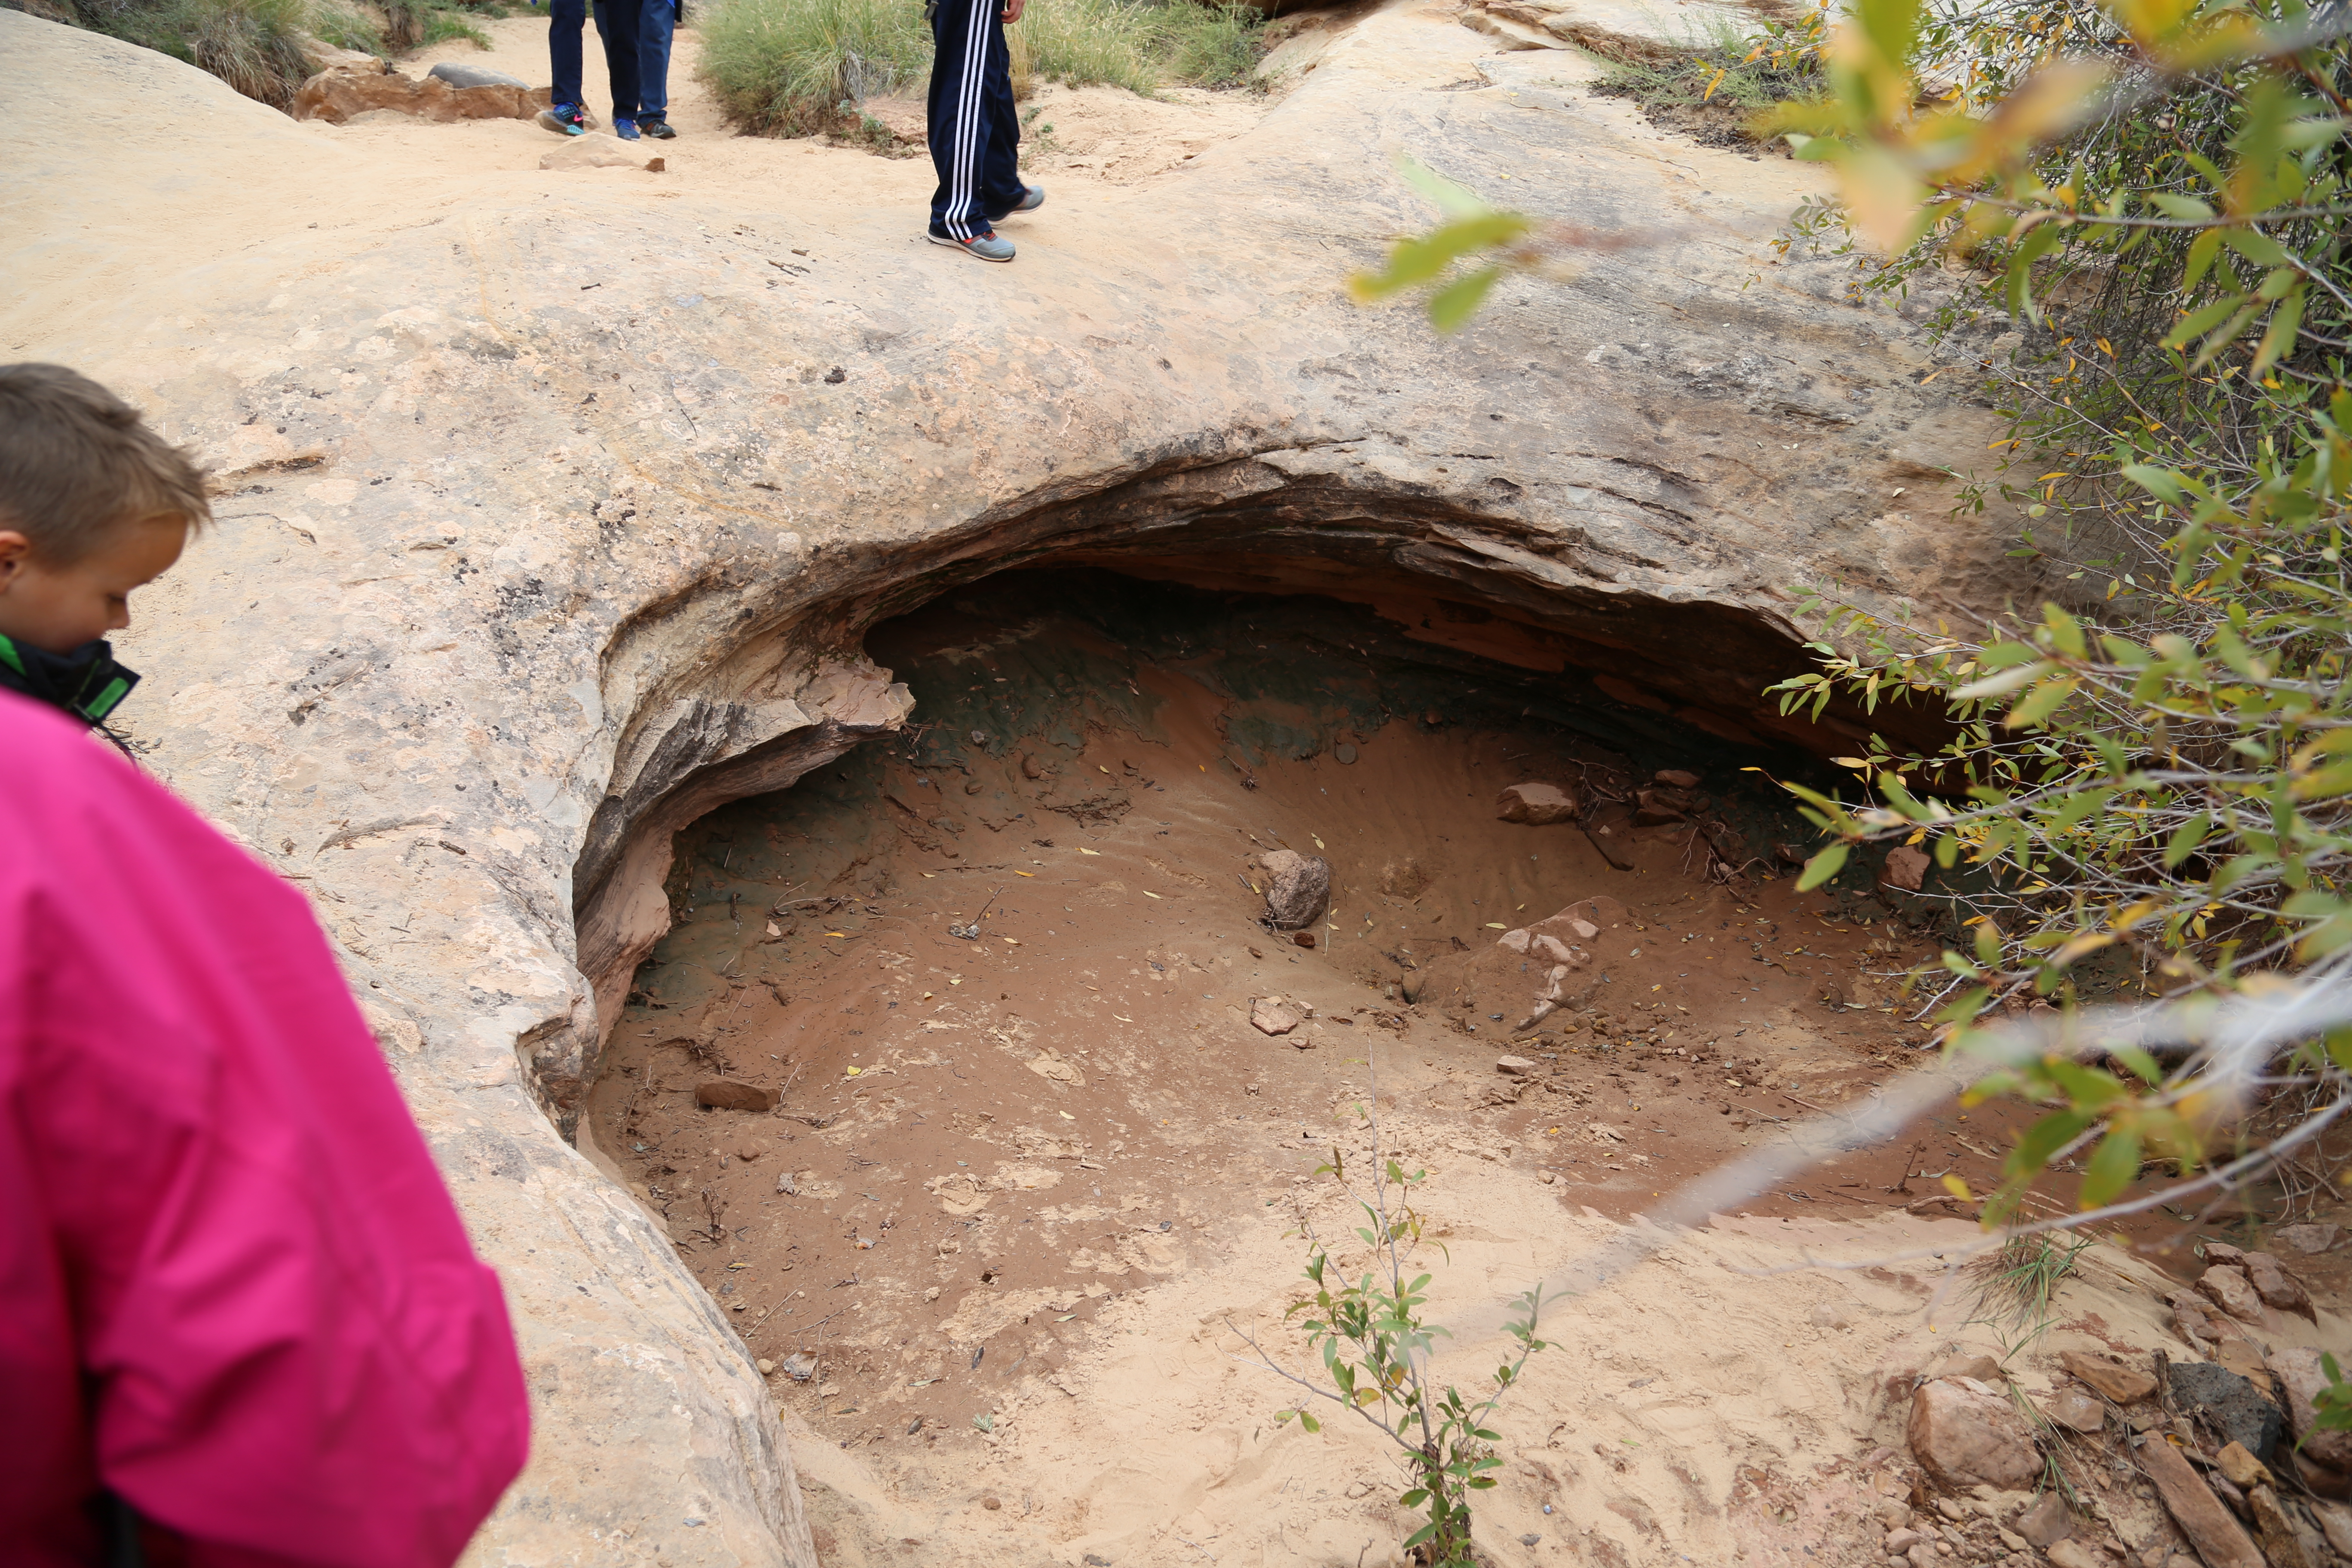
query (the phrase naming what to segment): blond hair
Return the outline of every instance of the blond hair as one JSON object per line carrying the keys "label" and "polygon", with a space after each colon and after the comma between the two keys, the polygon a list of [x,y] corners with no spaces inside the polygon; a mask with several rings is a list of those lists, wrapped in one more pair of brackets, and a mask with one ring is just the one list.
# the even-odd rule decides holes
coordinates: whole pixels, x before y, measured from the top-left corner
{"label": "blond hair", "polygon": [[36,553],[64,563],[81,559],[125,523],[173,515],[195,531],[212,521],[203,470],[188,451],[170,445],[142,423],[139,412],[89,378],[60,365],[23,363],[0,366],[0,527],[24,533]]}

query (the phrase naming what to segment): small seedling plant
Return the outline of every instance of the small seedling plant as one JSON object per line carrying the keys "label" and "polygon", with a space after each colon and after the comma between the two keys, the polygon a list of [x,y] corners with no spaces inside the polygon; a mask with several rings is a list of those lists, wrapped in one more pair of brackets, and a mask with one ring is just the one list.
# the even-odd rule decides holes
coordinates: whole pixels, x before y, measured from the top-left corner
{"label": "small seedling plant", "polygon": [[[1374,1152],[1375,1178],[1369,1196],[1349,1185],[1344,1158],[1337,1147],[1314,1174],[1331,1176],[1356,1204],[1367,1222],[1353,1232],[1370,1251],[1372,1265],[1352,1282],[1345,1278],[1310,1221],[1300,1227],[1310,1250],[1304,1275],[1315,1289],[1290,1308],[1285,1318],[1301,1317],[1310,1350],[1320,1358],[1329,1386],[1281,1367],[1251,1336],[1234,1328],[1266,1366],[1318,1400],[1352,1411],[1392,1442],[1409,1482],[1399,1504],[1428,1517],[1404,1545],[1431,1568],[1474,1568],[1470,1494],[1496,1485],[1486,1472],[1500,1466],[1492,1447],[1500,1437],[1485,1424],[1518,1379],[1528,1358],[1548,1347],[1535,1333],[1542,1300],[1539,1288],[1513,1300],[1513,1308],[1524,1314],[1505,1324],[1517,1347],[1516,1358],[1496,1366],[1493,1391],[1476,1402],[1450,1384],[1437,1391],[1424,1370],[1435,1339],[1448,1331],[1423,1321],[1431,1274],[1407,1275],[1423,1238],[1423,1219],[1410,1204],[1411,1190],[1427,1178],[1425,1170],[1407,1174],[1395,1161]],[[1310,1434],[1322,1428],[1308,1403],[1278,1412],[1280,1424],[1295,1419]]]}

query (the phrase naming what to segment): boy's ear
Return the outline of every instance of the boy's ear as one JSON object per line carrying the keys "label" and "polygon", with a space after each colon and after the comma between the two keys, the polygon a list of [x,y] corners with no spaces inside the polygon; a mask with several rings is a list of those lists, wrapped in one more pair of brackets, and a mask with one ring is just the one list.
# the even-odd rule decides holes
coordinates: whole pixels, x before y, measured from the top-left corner
{"label": "boy's ear", "polygon": [[32,553],[32,544],[27,536],[13,529],[0,528],[0,593],[5,593]]}

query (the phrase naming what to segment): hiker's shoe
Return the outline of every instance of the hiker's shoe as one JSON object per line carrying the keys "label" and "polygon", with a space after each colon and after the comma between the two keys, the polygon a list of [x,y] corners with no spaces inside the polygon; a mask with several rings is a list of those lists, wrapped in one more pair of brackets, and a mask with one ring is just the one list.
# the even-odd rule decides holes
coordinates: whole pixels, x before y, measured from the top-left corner
{"label": "hiker's shoe", "polygon": [[1042,206],[1046,195],[1041,186],[1024,185],[1024,197],[1003,216],[1016,216],[1032,212]]}
{"label": "hiker's shoe", "polygon": [[588,128],[586,118],[577,105],[557,102],[541,110],[534,118],[535,122],[545,130],[567,136],[583,135]]}
{"label": "hiker's shoe", "polygon": [[640,128],[633,119],[616,119],[612,129],[619,139],[626,141],[635,141],[640,139]]}
{"label": "hiker's shoe", "polygon": [[978,258],[993,262],[1009,262],[1014,258],[1015,248],[1011,243],[992,233],[980,236],[969,240],[960,240],[945,233],[930,232],[928,237],[932,243],[960,249]]}
{"label": "hiker's shoe", "polygon": [[663,116],[642,117],[636,121],[637,128],[644,135],[661,140],[675,139],[677,133]]}

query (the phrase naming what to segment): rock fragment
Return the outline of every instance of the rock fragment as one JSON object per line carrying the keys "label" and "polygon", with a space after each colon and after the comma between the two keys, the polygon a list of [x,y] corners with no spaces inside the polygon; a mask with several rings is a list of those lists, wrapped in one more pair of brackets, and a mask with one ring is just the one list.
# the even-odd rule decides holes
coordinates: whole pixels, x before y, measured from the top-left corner
{"label": "rock fragment", "polygon": [[1962,1489],[1980,1483],[2009,1489],[2021,1489],[2041,1476],[2042,1466],[2028,1428],[2011,1405],[1980,1382],[1963,1379],[1938,1379],[1924,1384],[1915,1393],[1906,1437],[1915,1458],[1929,1474],[1947,1486]]}
{"label": "rock fragment", "polygon": [[2209,1486],[2200,1479],[2182,1454],[2159,1434],[2146,1438],[2138,1451],[2139,1465],[2154,1484],[2168,1512],[2202,1558],[2207,1568],[2267,1568],[2261,1552]]}
{"label": "rock fragment", "polygon": [[1262,1033],[1274,1037],[1287,1035],[1297,1028],[1304,1021],[1303,1016],[1289,1004],[1278,998],[1263,997],[1252,999],[1251,1024]]}
{"label": "rock fragment", "polygon": [[2250,1282],[2258,1296],[2267,1305],[2278,1310],[2298,1313],[2315,1324],[2315,1313],[2311,1299],[2301,1281],[2286,1271],[2275,1255],[2260,1251],[2244,1254],[2244,1267]]}
{"label": "rock fragment", "polygon": [[2283,1226],[2273,1234],[2273,1240],[2294,1252],[2307,1256],[2322,1254],[2331,1250],[2342,1238],[2345,1229],[2341,1225],[2311,1223]]}
{"label": "rock fragment", "polygon": [[2263,1325],[2263,1304],[2244,1268],[2221,1264],[2208,1268],[2196,1283],[2199,1289],[2231,1317],[2242,1322],[2256,1326]]}
{"label": "rock fragment", "polygon": [[1514,1055],[1506,1055],[1497,1058],[1495,1065],[1497,1071],[1506,1075],[1518,1077],[1531,1076],[1539,1070],[1538,1064],[1529,1058]]}
{"label": "rock fragment", "polygon": [[695,1094],[697,1104],[708,1109],[730,1110],[760,1112],[772,1110],[777,1100],[775,1091],[734,1079],[712,1079],[698,1085]]}
{"label": "rock fragment", "polygon": [[2044,1493],[2038,1500],[2019,1513],[2011,1527],[2034,1549],[2044,1550],[2072,1535],[2074,1522],[2059,1493],[2053,1491]]}
{"label": "rock fragment", "polygon": [[1657,771],[1654,775],[1654,783],[1672,788],[1686,791],[1696,789],[1701,782],[1700,775],[1687,771],[1668,769]]}
{"label": "rock fragment", "polygon": [[1882,884],[1903,891],[1915,892],[1921,890],[1930,862],[1926,852],[1908,847],[1899,847],[1888,852],[1879,878]]}
{"label": "rock fragment", "polygon": [[1579,811],[1579,802],[1573,795],[1553,784],[1531,782],[1513,784],[1501,791],[1496,803],[1496,816],[1502,821],[1538,826],[1574,822]]}
{"label": "rock fragment", "polygon": [[1270,879],[1265,896],[1265,921],[1273,930],[1297,931],[1312,923],[1326,907],[1329,896],[1330,872],[1328,862],[1320,857],[1306,856],[1285,848],[1265,852],[1258,861]]}
{"label": "rock fragment", "polygon": [[2096,1397],[2071,1388],[2058,1391],[2042,1402],[2042,1412],[2056,1425],[2084,1434],[2096,1434],[2105,1426],[2105,1407]]}
{"label": "rock fragment", "polygon": [[2129,1405],[2147,1398],[2156,1391],[2157,1381],[2153,1373],[2085,1352],[2069,1351],[2061,1352],[2057,1360],[2065,1371],[2117,1405]]}
{"label": "rock fragment", "polygon": [[2168,1364],[2166,1373],[2171,1405],[2184,1413],[2200,1413],[2227,1437],[2240,1443],[2258,1458],[2268,1460],[2285,1425],[2285,1415],[2249,1379],[2218,1363],[2177,1362]]}

